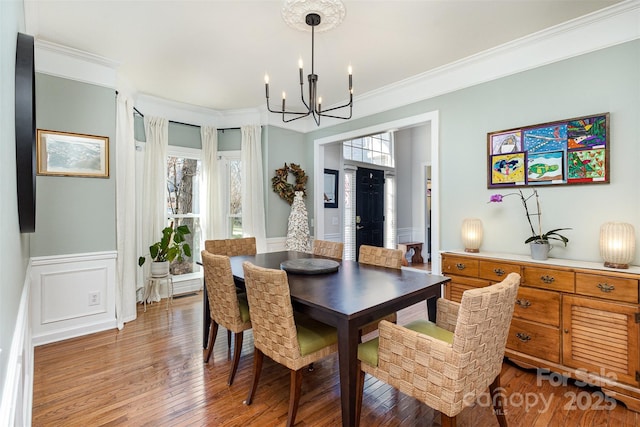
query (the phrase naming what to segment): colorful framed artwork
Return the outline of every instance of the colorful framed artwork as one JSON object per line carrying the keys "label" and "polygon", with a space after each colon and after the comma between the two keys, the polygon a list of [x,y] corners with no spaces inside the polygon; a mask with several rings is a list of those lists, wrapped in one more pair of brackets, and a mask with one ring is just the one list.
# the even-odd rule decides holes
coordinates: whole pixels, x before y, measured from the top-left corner
{"label": "colorful framed artwork", "polygon": [[488,167],[487,188],[524,186],[609,183],[610,179],[609,164],[609,113],[602,113],[597,115],[580,117],[559,121],[487,133]]}
{"label": "colorful framed artwork", "polygon": [[92,177],[109,178],[109,138],[105,137],[54,131],[38,129],[36,138],[37,150],[37,175],[61,176]]}

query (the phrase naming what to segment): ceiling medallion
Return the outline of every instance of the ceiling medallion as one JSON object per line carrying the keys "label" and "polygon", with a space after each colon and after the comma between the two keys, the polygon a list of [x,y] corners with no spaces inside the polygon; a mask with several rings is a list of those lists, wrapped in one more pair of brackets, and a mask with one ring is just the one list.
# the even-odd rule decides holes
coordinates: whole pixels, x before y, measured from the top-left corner
{"label": "ceiling medallion", "polygon": [[306,17],[310,14],[316,14],[320,16],[320,24],[315,27],[315,31],[320,32],[326,31],[336,27],[343,21],[346,14],[346,8],[341,0],[285,0],[282,10],[282,19],[292,28],[303,31],[310,31],[310,27],[306,21]]}

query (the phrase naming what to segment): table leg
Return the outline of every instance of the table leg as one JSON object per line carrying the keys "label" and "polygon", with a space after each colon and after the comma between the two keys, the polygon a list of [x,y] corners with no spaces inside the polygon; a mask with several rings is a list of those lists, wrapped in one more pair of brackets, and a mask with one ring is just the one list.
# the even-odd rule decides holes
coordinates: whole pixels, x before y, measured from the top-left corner
{"label": "table leg", "polygon": [[210,309],[208,299],[207,287],[205,282],[203,293],[203,348],[207,348],[210,325],[211,321],[210,314]]}
{"label": "table leg", "polygon": [[338,327],[338,349],[340,380],[341,403],[342,415],[342,426],[354,427],[356,422],[355,416],[356,402],[356,391],[357,383],[356,379],[358,336],[358,329],[353,326],[346,319],[339,322]]}
{"label": "table leg", "polygon": [[428,314],[428,320],[434,323],[436,322],[437,306],[437,299],[440,297],[435,296],[431,297],[426,300],[427,304]]}

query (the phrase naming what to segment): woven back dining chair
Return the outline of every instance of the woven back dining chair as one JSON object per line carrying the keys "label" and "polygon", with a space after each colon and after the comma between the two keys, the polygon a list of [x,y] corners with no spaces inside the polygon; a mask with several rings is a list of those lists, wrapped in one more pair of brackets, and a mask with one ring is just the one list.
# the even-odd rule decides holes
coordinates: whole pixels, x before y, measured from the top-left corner
{"label": "woven back dining chair", "polygon": [[[402,264],[403,254],[401,250],[390,249],[381,247],[377,247],[366,245],[360,245],[358,263],[397,269],[401,269]],[[378,323],[382,320],[386,320],[395,323],[397,322],[397,313],[393,313],[382,318],[367,324],[362,327],[360,332],[361,336],[366,335],[378,329]]]}
{"label": "woven back dining chair", "polygon": [[343,254],[344,244],[340,242],[321,240],[316,239],[313,243],[313,254],[316,255],[342,260]]}
{"label": "woven back dining chair", "polygon": [[229,256],[216,255],[204,250],[201,253],[205,280],[210,308],[211,326],[209,332],[208,346],[204,361],[208,363],[212,353],[219,325],[227,329],[228,333],[228,344],[229,348],[228,357],[230,356],[230,334],[235,333],[234,352],[233,360],[227,384],[232,385],[238,366],[242,348],[243,338],[243,332],[252,328],[246,294],[237,294],[235,286]]}
{"label": "woven back dining chair", "polygon": [[256,241],[255,237],[245,237],[247,238],[227,239],[217,239],[205,240],[205,250],[211,253],[221,255],[231,256],[248,255],[254,255],[257,253],[256,246]]}
{"label": "woven back dining chair", "polygon": [[335,328],[304,316],[294,318],[286,271],[263,268],[244,261],[243,265],[250,313],[253,325],[254,347],[254,356],[253,381],[245,404],[251,405],[258,384],[264,355],[290,369],[290,393],[287,426],[292,426],[295,421],[301,391],[302,373],[304,367],[325,357],[337,352],[337,332]]}
{"label": "woven back dining chair", "polygon": [[465,407],[472,406],[480,394],[489,389],[499,425],[505,427],[507,423],[504,413],[500,383],[500,375],[509,330],[520,280],[518,273],[510,273],[502,282],[486,287],[464,291],[460,304],[439,298],[436,324],[421,319],[403,327],[384,321],[379,324],[379,338],[360,344],[358,350],[358,386],[356,416],[360,420],[364,380],[364,374],[368,373],[426,404],[441,413],[443,427],[456,426],[455,418]]}
{"label": "woven back dining chair", "polygon": [[397,249],[391,249],[366,245],[360,245],[358,261],[363,264],[367,264],[372,265],[400,269],[402,265],[403,254],[401,250]]}

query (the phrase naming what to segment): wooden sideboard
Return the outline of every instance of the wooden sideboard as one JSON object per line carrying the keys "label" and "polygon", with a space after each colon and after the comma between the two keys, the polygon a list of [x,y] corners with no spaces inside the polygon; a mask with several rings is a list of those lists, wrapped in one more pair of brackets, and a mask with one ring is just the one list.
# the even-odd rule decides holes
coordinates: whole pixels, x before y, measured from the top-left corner
{"label": "wooden sideboard", "polygon": [[525,256],[483,253],[475,254],[454,251],[442,253],[442,274],[452,278],[445,288],[445,298],[459,302],[465,290],[500,282],[509,272],[517,272],[522,276],[507,344],[505,356],[520,366],[527,368],[541,368],[597,386],[606,394],[622,402],[631,410],[640,413],[640,319],[639,290],[640,268],[635,267],[625,270],[605,268],[603,264],[556,259],[536,261]]}

